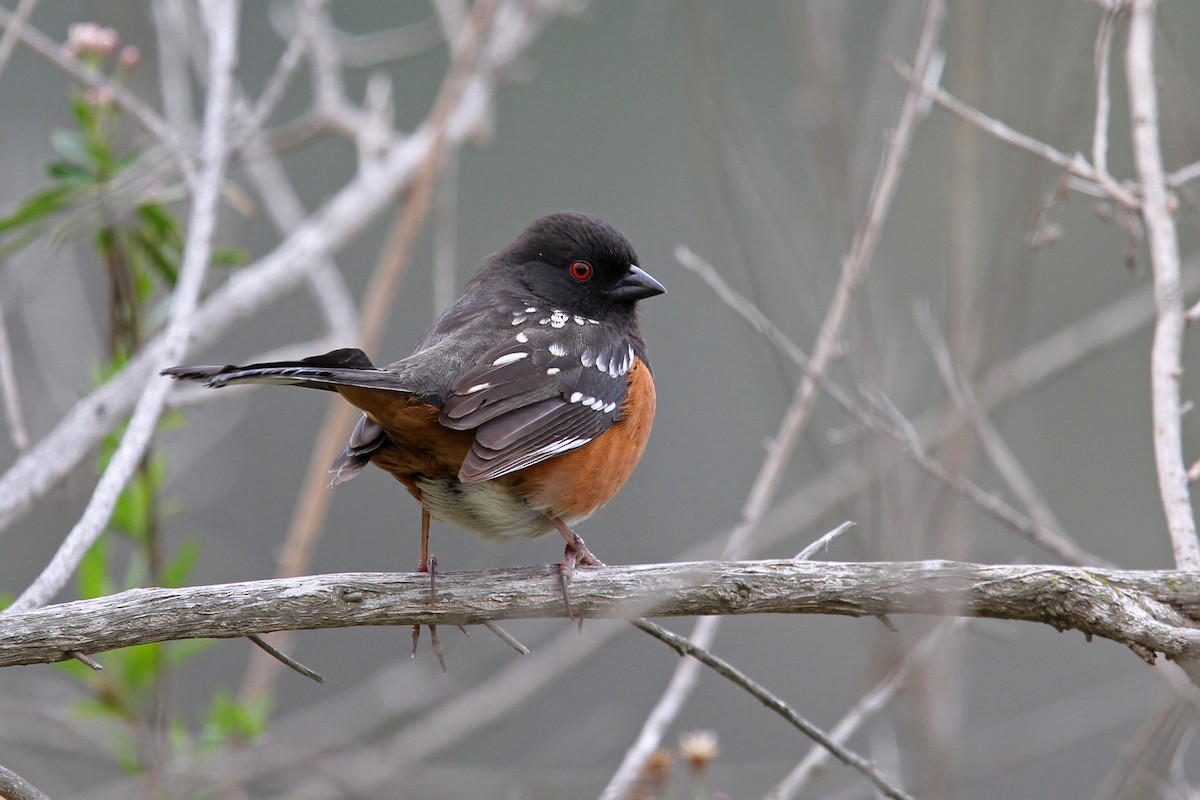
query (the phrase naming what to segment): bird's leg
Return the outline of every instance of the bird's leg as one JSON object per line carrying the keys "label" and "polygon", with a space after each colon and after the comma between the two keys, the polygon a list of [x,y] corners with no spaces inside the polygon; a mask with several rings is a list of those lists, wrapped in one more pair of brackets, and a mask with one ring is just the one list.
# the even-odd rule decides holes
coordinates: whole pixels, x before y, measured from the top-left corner
{"label": "bird's leg", "polygon": [[[418,572],[428,572],[430,576],[430,605],[436,603],[436,570],[437,564],[436,557],[429,555],[429,536],[431,516],[427,510],[422,507],[421,538],[421,555]],[[436,625],[429,625],[431,648],[438,660],[442,672],[447,673],[447,667],[438,636]],[[420,632],[420,625],[412,625],[412,657],[415,658]]]}
{"label": "bird's leg", "polygon": [[[593,566],[604,566],[604,564],[590,552],[583,539],[561,520],[554,517],[548,517],[566,541],[563,561],[560,565],[560,577],[563,596],[567,614],[570,619],[575,620],[569,596],[569,585],[576,565]],[[577,622],[581,632],[583,621],[580,617]]]}

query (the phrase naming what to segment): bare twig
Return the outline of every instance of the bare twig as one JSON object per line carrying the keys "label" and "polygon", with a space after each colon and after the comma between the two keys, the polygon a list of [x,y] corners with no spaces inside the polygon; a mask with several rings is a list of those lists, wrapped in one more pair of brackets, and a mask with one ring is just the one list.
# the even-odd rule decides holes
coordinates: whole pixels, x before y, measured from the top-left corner
{"label": "bare twig", "polygon": [[318,673],[274,647],[257,634],[251,634],[246,637],[253,643],[273,658],[301,675],[319,683],[324,683],[324,678]]}
{"label": "bare twig", "polygon": [[26,451],[30,444],[30,437],[24,420],[12,357],[12,352],[2,303],[0,306],[0,404],[3,404],[6,423],[11,441],[18,452]]}
{"label": "bare twig", "polygon": [[1070,537],[998,431],[984,412],[972,387],[953,362],[948,346],[940,334],[928,305],[920,304],[915,311],[918,327],[930,347],[943,382],[961,410],[972,423],[993,465],[1028,512],[1031,524],[1030,535],[1057,553],[1066,556],[1071,563],[1094,566],[1114,566],[1089,553]]}
{"label": "bare twig", "polygon": [[1137,199],[1117,184],[1118,194],[1112,195],[1100,183],[1095,170],[1082,155],[1068,156],[1050,145],[1027,135],[963,102],[940,87],[925,85],[918,72],[899,62],[894,62],[893,66],[897,73],[911,85],[923,86],[925,94],[937,104],[959,117],[979,127],[993,137],[1024,150],[1060,167],[1079,180],[1075,187],[1101,197],[1111,196],[1126,207],[1137,207]]}
{"label": "bare twig", "polygon": [[[598,800],[621,800],[627,796],[646,760],[656,749],[670,726],[684,709],[699,681],[702,661],[686,659],[676,667],[654,706],[646,716],[633,742],[626,750],[621,762],[600,795]],[[719,616],[705,616],[695,622],[690,633],[691,640],[698,649],[705,649],[711,646],[719,627]],[[645,632],[654,635],[649,622],[638,618],[631,623]]]}
{"label": "bare twig", "polygon": [[16,773],[0,765],[0,797],[4,800],[50,800],[50,798]]}
{"label": "bare twig", "polygon": [[855,527],[856,523],[848,520],[829,531],[811,543],[803,549],[794,557],[793,561],[806,561],[810,559],[820,550],[828,546],[835,539]]}
{"label": "bare twig", "polygon": [[302,30],[299,34],[291,38],[285,51],[277,63],[262,92],[244,121],[242,136],[250,136],[257,137],[263,126],[274,111],[290,82],[305,52],[309,38],[306,31]]}
{"label": "bare twig", "polygon": [[[886,398],[877,398],[878,404],[885,406],[886,416],[868,411],[852,398],[848,392],[824,375],[815,375],[814,379],[826,394],[856,419],[868,430],[887,437],[898,444],[919,467],[954,491],[965,496],[987,514],[1020,532],[1070,563],[1099,565],[1104,562],[1068,539],[1064,539],[1014,508],[997,496],[984,490],[968,478],[949,469],[941,462],[933,458],[921,444],[919,429],[929,430],[931,422],[918,426],[906,421],[894,408],[886,406]],[[795,344],[755,306],[732,290],[709,264],[686,248],[678,247],[675,254],[680,263],[698,273],[730,307],[737,311],[803,369],[811,374],[809,361]],[[1015,391],[1016,387],[1011,384],[1005,386],[1006,391]],[[848,484],[842,483],[846,491],[853,491]],[[949,436],[952,431],[947,431],[942,435]]]}
{"label": "bare twig", "polygon": [[530,650],[510,633],[498,624],[490,620],[486,620],[482,624],[498,637],[521,655],[530,655]]}
{"label": "bare twig", "polygon": [[[894,195],[919,115],[921,92],[910,88],[903,103],[868,204],[867,211],[843,263],[839,281],[818,334],[808,369],[797,387],[793,400],[768,448],[767,456],[743,508],[742,522],[731,534],[724,551],[725,556],[735,557],[744,551],[745,542],[775,493],[794,444],[805,426],[817,396],[818,385],[812,374],[823,375],[838,351],[837,343],[849,312],[852,298],[868,272]],[[928,66],[938,38],[944,13],[943,0],[930,0],[926,9],[925,19],[915,61],[917,71],[923,75]]]}
{"label": "bare twig", "polygon": [[[929,657],[945,638],[946,634],[965,625],[966,620],[959,618],[938,626],[907,652],[904,656],[878,683],[862,696],[829,732],[829,738],[840,745],[845,743],[866,722],[885,707],[905,685],[913,668]],[[822,746],[813,746],[793,770],[766,795],[766,800],[788,800],[796,796],[829,760],[831,752]]]}
{"label": "bare twig", "polygon": [[0,75],[4,71],[10,58],[22,28],[37,5],[38,0],[21,0],[6,25],[6,30],[0,41]]}
{"label": "bare twig", "polygon": [[77,651],[71,651],[66,654],[70,658],[78,661],[94,671],[102,671],[103,667],[99,662],[84,653]]}
{"label": "bare twig", "polygon": [[[226,145],[233,71],[236,62],[237,18],[238,2],[231,0],[205,5],[211,42],[210,91],[205,113],[201,163],[196,181],[183,260],[171,309],[171,319],[161,340],[151,351],[151,364],[161,368],[177,362],[185,351],[204,277],[209,263],[222,179],[228,154]],[[9,611],[27,609],[48,602],[66,583],[83,556],[105,529],[122,490],[138,466],[157,425],[169,387],[163,381],[153,381],[143,390],[122,440],[99,481],[85,511],[43,572],[15,601]]]}
{"label": "bare twig", "polygon": [[436,18],[430,17],[418,22],[384,31],[353,35],[338,30],[335,37],[341,62],[349,67],[369,67],[387,61],[403,60],[432,50],[443,42],[441,27]]}
{"label": "bare twig", "polygon": [[1150,251],[1157,315],[1151,354],[1151,376],[1153,440],[1160,493],[1174,551],[1176,566],[1183,570],[1200,568],[1200,543],[1192,510],[1182,446],[1180,382],[1182,375],[1182,344],[1185,325],[1183,297],[1180,281],[1179,243],[1163,166],[1159,137],[1157,92],[1154,61],[1155,0],[1133,0],[1126,56],[1126,68],[1135,159],[1144,199],[1142,209]]}
{"label": "bare twig", "polygon": [[684,638],[645,620],[634,620],[634,625],[668,645],[681,656],[689,656],[704,664],[753,696],[838,759],[859,772],[878,788],[883,795],[898,800],[913,798],[862,756],[845,748],[840,743],[804,718],[789,705],[737,668]]}
{"label": "bare twig", "polygon": [[1173,189],[1178,189],[1184,185],[1200,176],[1200,161],[1196,161],[1170,173],[1167,177],[1167,185]]}
{"label": "bare twig", "polygon": [[[600,796],[600,800],[617,800],[625,796],[647,758],[659,745],[667,730],[684,708],[699,680],[701,661],[686,659],[677,666],[655,705],[647,715],[634,741],[627,750],[619,766]],[[708,649],[715,640],[720,617],[710,616],[702,618],[695,623],[689,640],[697,649]],[[795,561],[806,561],[823,546],[853,526],[853,522],[846,522],[820,537],[795,557]],[[633,623],[639,627],[644,620],[638,620]]]}
{"label": "bare twig", "polygon": [[1107,161],[1108,147],[1108,129],[1111,103],[1109,89],[1109,62],[1115,21],[1120,9],[1115,3],[1103,8],[1094,49],[1094,67],[1096,75],[1096,104],[1092,151],[1095,180],[1113,197],[1130,209],[1135,209],[1136,205],[1128,205],[1129,194],[1110,174]]}
{"label": "bare twig", "polygon": [[1200,321],[1200,302],[1198,302],[1188,309],[1185,315],[1185,322],[1191,324]]}

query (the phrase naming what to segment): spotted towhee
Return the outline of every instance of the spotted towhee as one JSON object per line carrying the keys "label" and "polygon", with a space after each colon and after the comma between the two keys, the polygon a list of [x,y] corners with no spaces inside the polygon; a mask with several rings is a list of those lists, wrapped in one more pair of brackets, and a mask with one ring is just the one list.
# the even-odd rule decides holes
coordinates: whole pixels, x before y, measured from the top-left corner
{"label": "spotted towhee", "polygon": [[567,584],[575,564],[599,564],[571,528],[608,502],[627,480],[644,452],[655,410],[655,390],[636,311],[637,302],[666,290],[640,267],[631,243],[609,223],[570,211],[539,218],[509,246],[492,257],[451,307],[440,315],[409,357],[377,369],[360,349],[342,349],[297,361],[234,366],[184,366],[165,369],[164,374],[217,387],[240,382],[279,383],[335,391],[363,412],[346,446],[331,467],[333,486],[351,479],[371,461],[397,478],[422,505],[421,571],[429,570],[428,539],[431,516],[491,539],[541,535],[557,529],[568,541],[560,572],[568,612]]}

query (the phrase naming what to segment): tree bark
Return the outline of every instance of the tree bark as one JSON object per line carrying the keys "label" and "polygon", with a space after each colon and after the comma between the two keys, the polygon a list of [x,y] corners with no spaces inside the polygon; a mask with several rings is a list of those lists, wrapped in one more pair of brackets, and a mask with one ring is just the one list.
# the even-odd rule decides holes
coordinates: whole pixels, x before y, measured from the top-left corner
{"label": "tree bark", "polygon": [[[784,561],[704,562],[577,569],[571,590],[575,614],[584,617],[684,616],[766,613],[835,614],[853,616],[944,613],[948,607],[961,615],[1037,622],[1117,641],[1151,662],[1156,652],[1175,658],[1200,655],[1200,572],[1087,569],[1042,565],[985,565],[940,561],[871,563],[798,562]],[[0,614],[0,666],[46,663],[133,645],[189,638],[226,638],[277,631],[372,625],[475,624],[490,620],[565,616],[556,565],[473,572],[450,572],[439,575],[437,602],[429,604],[429,575],[413,573],[344,573],[172,589],[143,587],[96,599],[69,602],[27,611]]]}

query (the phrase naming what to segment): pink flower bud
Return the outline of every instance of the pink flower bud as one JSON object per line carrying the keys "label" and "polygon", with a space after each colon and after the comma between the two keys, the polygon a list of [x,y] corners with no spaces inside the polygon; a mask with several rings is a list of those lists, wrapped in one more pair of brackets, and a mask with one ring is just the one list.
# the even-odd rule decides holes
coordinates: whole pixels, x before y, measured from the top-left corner
{"label": "pink flower bud", "polygon": [[77,57],[84,57],[88,56],[105,57],[115,52],[119,43],[119,36],[115,30],[101,26],[92,22],[74,24],[69,27],[68,38],[65,48],[68,53]]}
{"label": "pink flower bud", "polygon": [[127,45],[120,52],[120,64],[126,68],[131,68],[135,66],[140,62],[141,56],[140,49],[133,45]]}

